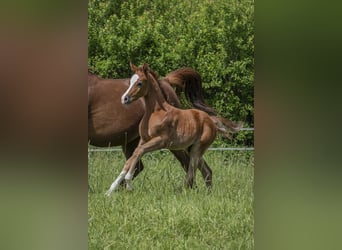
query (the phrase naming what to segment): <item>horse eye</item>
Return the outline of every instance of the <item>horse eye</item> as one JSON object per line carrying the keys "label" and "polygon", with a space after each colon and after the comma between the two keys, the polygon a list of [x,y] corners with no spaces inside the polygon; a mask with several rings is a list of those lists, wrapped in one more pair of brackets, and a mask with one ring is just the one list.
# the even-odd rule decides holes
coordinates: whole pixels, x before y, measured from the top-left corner
{"label": "horse eye", "polygon": [[137,85],[139,88],[142,87],[142,82],[138,82]]}

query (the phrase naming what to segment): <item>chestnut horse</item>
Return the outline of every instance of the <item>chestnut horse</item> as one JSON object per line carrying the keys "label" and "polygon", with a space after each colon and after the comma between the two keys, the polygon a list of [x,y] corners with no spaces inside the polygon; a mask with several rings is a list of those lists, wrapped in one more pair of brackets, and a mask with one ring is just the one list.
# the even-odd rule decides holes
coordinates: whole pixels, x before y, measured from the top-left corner
{"label": "chestnut horse", "polygon": [[[100,147],[117,146],[121,146],[127,160],[130,158],[137,146],[139,141],[139,124],[145,112],[145,104],[143,98],[128,106],[121,104],[120,99],[123,94],[129,86],[130,79],[104,79],[88,71],[88,138],[89,144]],[[193,105],[207,112],[216,112],[204,103],[202,91],[201,78],[198,72],[190,68],[182,68],[168,74],[164,79],[161,79],[160,83],[167,101],[178,108],[180,103],[178,98],[170,84],[176,87],[178,92],[184,91],[186,96]],[[172,152],[181,164],[186,172],[190,161],[189,157],[184,151],[172,150]],[[206,163],[201,174],[207,179],[207,186],[211,187],[211,173],[209,168]],[[134,178],[144,169],[143,164],[140,159],[135,165]]]}
{"label": "chestnut horse", "polygon": [[[124,178],[126,180],[127,188],[133,190],[132,182],[136,164],[145,153],[165,148],[172,150],[185,150],[190,157],[190,161],[186,176],[186,184],[189,188],[194,186],[197,166],[201,171],[205,182],[212,179],[211,169],[205,163],[203,157],[205,152],[215,139],[217,131],[228,136],[229,131],[236,132],[241,129],[241,125],[225,127],[221,117],[214,116],[210,116],[205,112],[195,109],[182,110],[171,105],[167,101],[161,87],[161,83],[155,73],[145,63],[143,67],[139,68],[130,63],[132,69],[135,73],[130,80],[130,85],[121,98],[121,104],[132,105],[141,100],[140,97],[143,97],[146,106],[144,115],[139,126],[140,141],[132,156],[127,160],[122,171],[106,193],[109,196],[119,185]],[[208,175],[203,174],[204,171]]]}

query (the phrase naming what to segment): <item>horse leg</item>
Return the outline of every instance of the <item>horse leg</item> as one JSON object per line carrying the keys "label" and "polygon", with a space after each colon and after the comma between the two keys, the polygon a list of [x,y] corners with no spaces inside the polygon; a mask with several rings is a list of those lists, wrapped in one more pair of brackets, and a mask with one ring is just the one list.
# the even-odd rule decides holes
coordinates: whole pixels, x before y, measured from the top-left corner
{"label": "horse leg", "polygon": [[198,162],[198,158],[196,152],[197,151],[196,149],[197,145],[191,145],[187,150],[187,151],[189,155],[189,160],[190,158],[188,169],[185,178],[185,186],[191,188],[192,188],[195,182],[196,174],[196,170]]}
{"label": "horse leg", "polygon": [[181,164],[181,165],[185,172],[189,171],[188,170],[189,165],[190,161],[190,160],[189,156],[187,152],[183,150],[170,150],[171,152],[177,159]]}
{"label": "horse leg", "polygon": [[119,185],[122,181],[124,179],[126,180],[127,188],[132,190],[133,188],[131,181],[133,178],[135,168],[134,168],[137,163],[143,155],[144,153],[158,149],[162,148],[165,143],[163,143],[163,141],[161,137],[157,137],[153,138],[149,141],[143,144],[140,140],[139,146],[135,149],[133,154],[126,162],[123,169],[119,175],[116,179],[112,184],[110,188],[106,193],[108,197]]}
{"label": "horse leg", "polygon": [[192,188],[194,187],[195,183],[196,175],[196,171],[198,163],[199,158],[195,155],[191,155],[190,158],[190,162],[189,167],[187,172],[186,177],[185,183],[187,187]]}
{"label": "horse leg", "polygon": [[207,187],[207,188],[211,188],[212,186],[212,171],[210,167],[207,164],[203,158],[204,157],[201,157],[198,167],[201,172],[202,176]]}
{"label": "horse leg", "polygon": [[[198,167],[201,172],[203,178],[207,187],[210,188],[212,187],[212,171],[211,169],[203,158],[201,158]],[[187,174],[187,172],[189,167],[190,159],[189,155],[186,151],[182,150],[175,151],[171,150],[171,151],[181,164],[182,167]]]}
{"label": "horse leg", "polygon": [[[139,143],[140,139],[139,137],[133,141],[124,146],[123,144],[122,149],[125,155],[126,161],[131,157],[134,151],[137,147]],[[144,166],[141,160],[139,159],[137,163],[135,165],[134,169],[135,169],[133,177],[133,180],[144,168]]]}
{"label": "horse leg", "polygon": [[145,143],[140,143],[138,147],[135,150],[132,156],[128,161],[133,161],[129,164],[125,164],[123,172],[124,171],[126,171],[125,180],[126,180],[127,188],[133,190],[132,180],[133,178],[134,171],[133,164],[142,157],[145,153],[157,150],[162,148],[165,147],[165,142],[161,136],[159,136],[153,138],[147,142]]}
{"label": "horse leg", "polygon": [[200,156],[198,164],[200,164],[198,166],[202,174],[202,176],[207,187],[210,188],[212,187],[212,171],[210,167],[208,166],[203,157],[203,156],[205,152],[209,147],[215,138],[217,133],[212,131],[217,131],[209,126],[205,126],[201,137],[198,146],[198,155]]}
{"label": "horse leg", "polygon": [[[125,145],[122,145],[122,150],[125,156],[126,160],[127,161],[132,155],[134,151],[137,147],[139,143],[140,139],[139,137],[134,140],[130,142]],[[140,160],[136,163],[135,168],[133,179],[144,169],[144,166],[141,160]],[[126,183],[122,182],[120,184],[121,187],[124,187]]]}

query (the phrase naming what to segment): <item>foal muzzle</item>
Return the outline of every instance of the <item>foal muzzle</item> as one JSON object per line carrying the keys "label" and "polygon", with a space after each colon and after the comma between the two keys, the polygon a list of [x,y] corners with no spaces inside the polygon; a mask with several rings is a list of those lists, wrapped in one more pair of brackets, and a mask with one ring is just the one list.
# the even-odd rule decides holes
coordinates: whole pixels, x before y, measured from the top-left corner
{"label": "foal muzzle", "polygon": [[131,98],[127,95],[123,95],[121,99],[121,103],[123,104],[127,104],[131,103]]}

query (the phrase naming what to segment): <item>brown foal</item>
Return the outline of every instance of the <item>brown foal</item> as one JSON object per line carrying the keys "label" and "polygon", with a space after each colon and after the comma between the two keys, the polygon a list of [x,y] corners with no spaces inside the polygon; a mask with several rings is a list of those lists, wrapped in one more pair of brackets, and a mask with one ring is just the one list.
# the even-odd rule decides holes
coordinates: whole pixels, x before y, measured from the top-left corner
{"label": "brown foal", "polygon": [[230,128],[234,132],[238,131],[241,127],[229,128],[224,127],[220,119],[215,116],[210,116],[206,113],[202,111],[194,109],[181,110],[172,106],[166,101],[157,76],[146,64],[139,68],[132,64],[129,64],[135,73],[130,80],[130,85],[126,92],[122,95],[121,102],[127,105],[143,97],[145,102],[145,113],[140,123],[139,129],[140,141],[132,156],[127,160],[122,171],[106,193],[109,196],[119,185],[125,178],[128,189],[133,189],[132,180],[136,164],[145,153],[165,148],[172,150],[185,150],[188,154],[190,158],[190,162],[188,170],[186,174],[186,184],[189,188],[194,186],[196,174],[196,169],[199,168],[206,184],[210,186],[212,181],[212,171],[204,162],[203,156],[205,152],[215,139],[217,131],[227,135]]}

